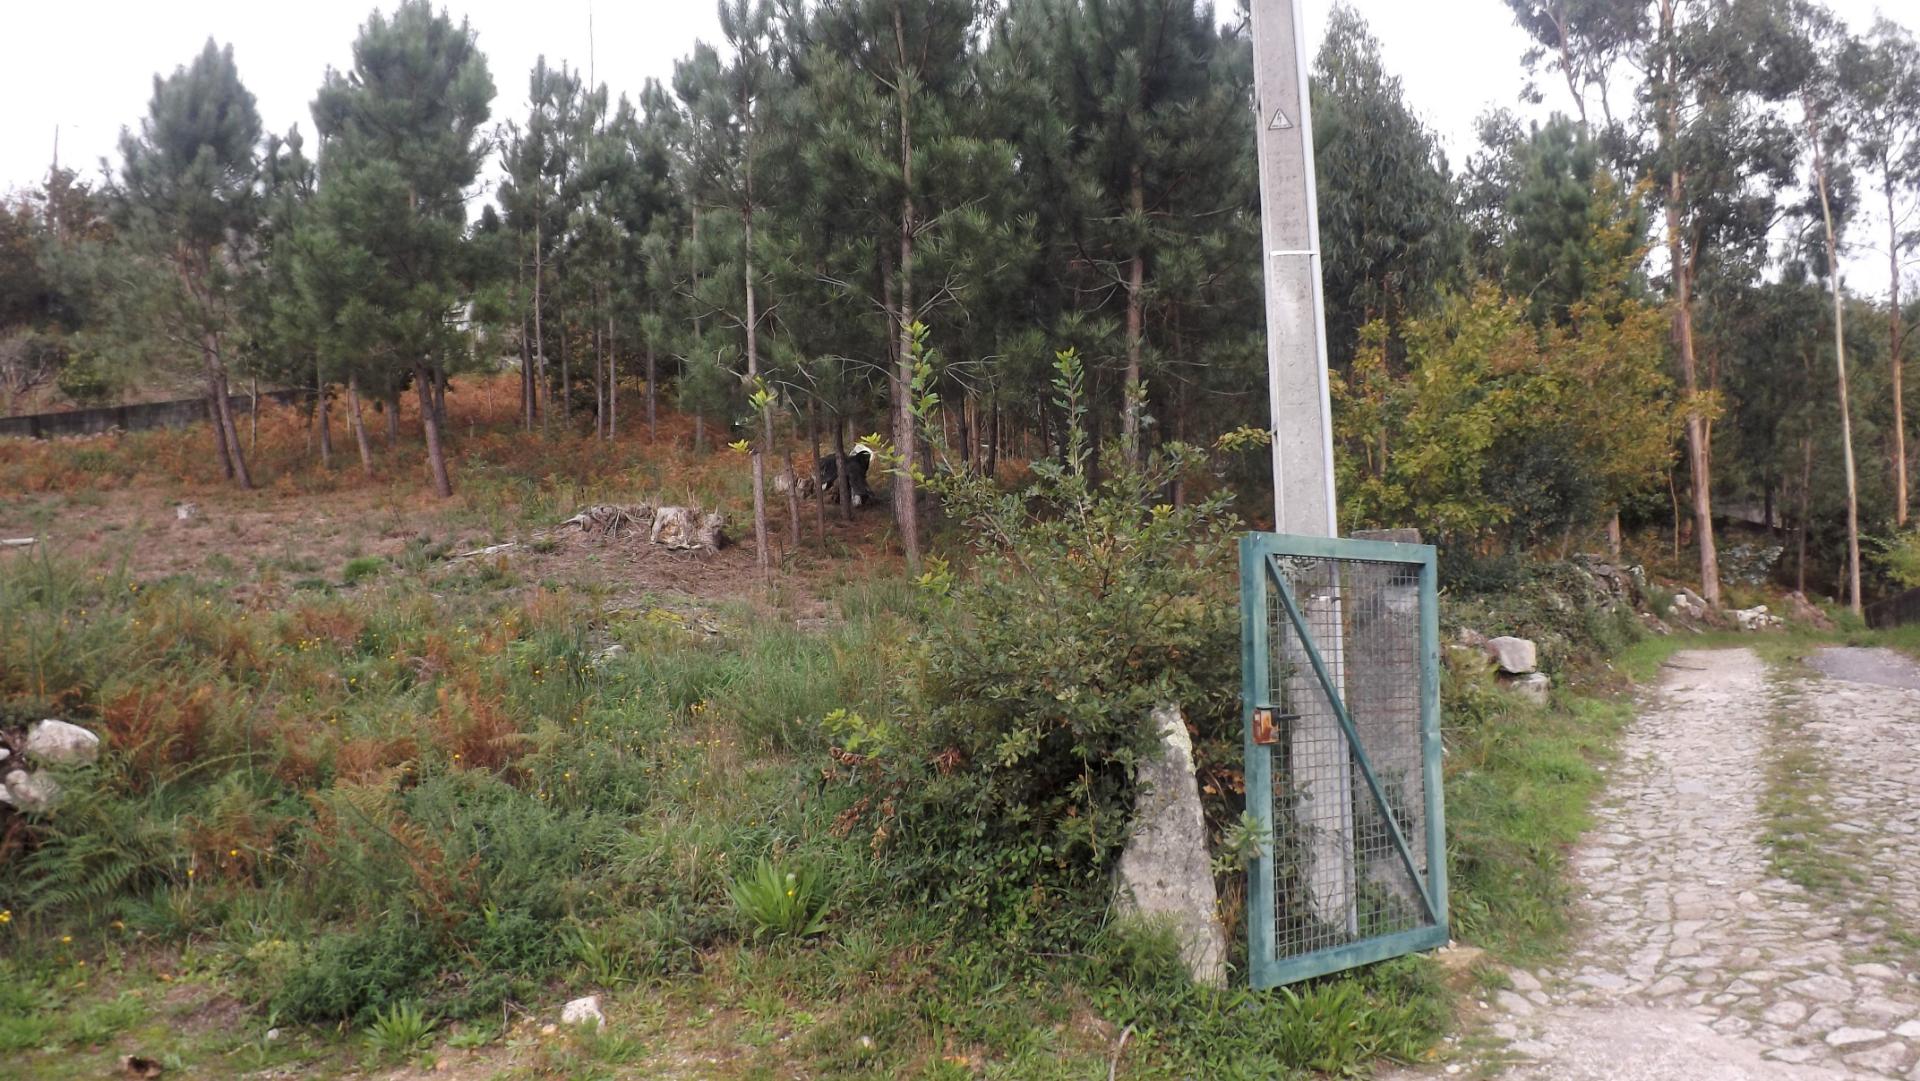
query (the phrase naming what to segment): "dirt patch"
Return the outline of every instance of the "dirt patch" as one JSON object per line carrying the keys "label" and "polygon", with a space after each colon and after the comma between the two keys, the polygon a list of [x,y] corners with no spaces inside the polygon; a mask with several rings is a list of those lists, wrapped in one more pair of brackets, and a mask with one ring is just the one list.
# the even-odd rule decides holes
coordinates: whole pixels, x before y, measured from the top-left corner
{"label": "dirt patch", "polygon": [[[752,599],[766,592],[753,545],[751,521],[729,515],[730,546],[717,553],[681,552],[648,543],[645,526],[607,537],[532,522],[505,537],[473,524],[468,509],[375,486],[316,493],[134,490],[76,495],[24,495],[0,502],[0,536],[39,538],[32,548],[0,548],[0,560],[53,557],[109,570],[122,567],[138,581],[184,576],[227,582],[234,601],[262,607],[278,604],[299,588],[343,586],[348,561],[370,557],[383,561],[381,574],[444,573],[457,555],[502,541],[513,545],[496,554],[464,561],[471,568],[486,566],[529,587],[550,584],[583,589],[605,596],[612,608],[641,606],[665,595],[707,604]],[[829,514],[825,549],[816,541],[810,507],[805,509],[799,547],[789,545],[784,528],[775,532],[773,581],[790,593],[784,599],[796,618],[832,618],[831,606],[818,599],[848,576],[846,562],[894,564],[898,559],[883,553],[892,524],[884,506],[875,506],[844,522]],[[183,501],[194,504],[190,518],[176,512]]]}

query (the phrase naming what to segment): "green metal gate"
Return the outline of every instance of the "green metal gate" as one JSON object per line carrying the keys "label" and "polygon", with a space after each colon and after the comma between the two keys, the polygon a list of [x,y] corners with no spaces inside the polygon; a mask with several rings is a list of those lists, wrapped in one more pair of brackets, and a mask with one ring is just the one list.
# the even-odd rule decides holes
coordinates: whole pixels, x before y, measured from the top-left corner
{"label": "green metal gate", "polygon": [[1250,533],[1241,539],[1246,804],[1267,841],[1250,867],[1246,916],[1252,986],[1275,986],[1442,945],[1448,941],[1447,889],[1441,775],[1437,594],[1433,548],[1425,545]]}

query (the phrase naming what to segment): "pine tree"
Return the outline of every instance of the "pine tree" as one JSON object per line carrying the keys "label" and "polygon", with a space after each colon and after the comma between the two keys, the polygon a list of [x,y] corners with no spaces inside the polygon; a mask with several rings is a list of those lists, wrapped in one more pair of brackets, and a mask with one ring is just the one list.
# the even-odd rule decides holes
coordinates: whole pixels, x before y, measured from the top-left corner
{"label": "pine tree", "polygon": [[1007,191],[1012,172],[1011,149],[978,129],[980,92],[970,43],[982,11],[976,0],[852,0],[820,10],[810,24],[793,27],[799,79],[811,102],[816,135],[806,148],[807,175],[833,191],[812,201],[840,203],[836,218],[857,227],[822,254],[822,274],[841,284],[843,294],[873,304],[885,313],[886,340],[876,360],[889,374],[895,466],[891,496],[908,567],[917,573],[921,549],[916,472],[921,459],[914,407],[917,360],[913,343],[916,331],[994,267],[994,238],[1001,226],[987,200]]}
{"label": "pine tree", "polygon": [[1466,261],[1465,231],[1457,214],[1454,187],[1436,136],[1419,121],[1408,104],[1400,80],[1386,71],[1378,42],[1352,7],[1334,7],[1321,48],[1315,59],[1311,86],[1319,220],[1325,283],[1327,340],[1330,361],[1338,368],[1352,353],[1360,326],[1375,319],[1385,319],[1390,329],[1406,316],[1428,310],[1447,287],[1457,284]]}
{"label": "pine tree", "polygon": [[[1052,279],[1056,311],[1098,319],[1097,336],[1114,339],[1121,358],[1120,435],[1130,454],[1142,452],[1150,370],[1188,382],[1193,378],[1192,342],[1179,316],[1190,307],[1218,308],[1214,284],[1224,263],[1201,264],[1213,254],[1208,240],[1223,231],[1237,243],[1253,220],[1252,143],[1246,136],[1245,105],[1252,71],[1241,40],[1218,27],[1211,6],[1183,0],[1041,0],[1009,9],[996,31],[993,86],[1019,101],[1009,112],[1021,169],[1033,179],[1034,214],[1048,245],[1045,277]],[[1209,310],[1204,318],[1226,331],[1221,311]],[[1106,353],[1104,340],[1087,355]],[[1185,413],[1170,401],[1178,424]]]}
{"label": "pine tree", "polygon": [[121,218],[119,231],[139,280],[120,297],[126,335],[142,337],[173,354],[197,354],[214,424],[215,448],[225,474],[243,489],[254,486],[229,404],[228,338],[241,322],[246,280],[254,271],[249,244],[258,222],[256,183],[261,126],[253,95],[241,84],[230,46],[223,49],[210,40],[192,63],[164,79],[156,76],[148,114],[138,135],[122,132],[123,167],[115,196]]}
{"label": "pine tree", "polygon": [[362,27],[349,72],[330,71],[312,109],[322,138],[318,210],[342,251],[369,268],[342,314],[339,330],[358,343],[379,348],[396,375],[409,371],[418,394],[434,488],[444,498],[452,493],[435,393],[459,355],[462,253],[466,192],[477,176],[484,147],[479,134],[495,90],[470,28],[434,12],[428,0],[403,0],[391,18],[375,12]]}

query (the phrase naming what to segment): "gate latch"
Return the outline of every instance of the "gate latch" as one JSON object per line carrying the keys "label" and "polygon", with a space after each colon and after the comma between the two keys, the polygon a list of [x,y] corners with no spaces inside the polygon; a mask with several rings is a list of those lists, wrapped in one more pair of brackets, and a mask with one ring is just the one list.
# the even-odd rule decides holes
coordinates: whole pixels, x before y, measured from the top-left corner
{"label": "gate latch", "polygon": [[1253,743],[1260,745],[1275,745],[1281,741],[1281,727],[1284,723],[1298,720],[1298,714],[1280,712],[1269,706],[1256,706],[1253,711]]}

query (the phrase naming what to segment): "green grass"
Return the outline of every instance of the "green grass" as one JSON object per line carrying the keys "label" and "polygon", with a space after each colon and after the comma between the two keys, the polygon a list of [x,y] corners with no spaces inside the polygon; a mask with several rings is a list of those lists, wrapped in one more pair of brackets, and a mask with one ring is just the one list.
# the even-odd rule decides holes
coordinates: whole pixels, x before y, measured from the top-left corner
{"label": "green grass", "polygon": [[1632,717],[1629,704],[1617,699],[1561,694],[1551,708],[1532,707],[1478,679],[1453,677],[1447,696],[1444,733],[1448,750],[1446,792],[1455,936],[1517,963],[1535,963],[1550,956],[1565,943],[1572,901],[1564,856],[1590,824],[1589,805],[1605,780],[1598,766],[1611,759],[1619,734]]}
{"label": "green grass", "polygon": [[[423,544],[347,591],[303,593],[273,611],[235,606],[222,583],[182,577],[155,584],[36,557],[0,567],[0,708],[27,717],[61,713],[106,732],[110,754],[67,779],[70,800],[1,879],[0,1045],[37,1077],[95,1077],[134,1051],[187,1076],[296,1064],[301,1075],[327,1077],[428,1054],[515,1055],[525,1076],[653,1076],[659,1064],[710,1049],[732,1076],[963,1077],[1077,1078],[1104,1072],[1124,1031],[1125,1077],[1291,1076],[1316,1064],[1354,1070],[1375,1056],[1417,1057],[1443,1030],[1446,1000],[1422,960],[1278,994],[1203,991],[1188,983],[1167,945],[1114,929],[1086,955],[1039,956],[898,897],[897,875],[864,834],[837,828],[850,796],[820,786],[824,715],[842,708],[881,718],[911,705],[900,684],[925,599],[900,581],[850,582],[834,600],[841,621],[803,632],[768,610],[679,604],[612,612],[578,589],[471,590]],[[761,918],[814,935],[757,941],[731,890],[761,862],[806,870],[816,892],[801,921]],[[537,1021],[588,989],[608,996],[609,1033],[540,1035]],[[223,1003],[235,1011],[203,1024],[178,1011]]]}
{"label": "green grass", "polygon": [[[446,563],[455,541],[423,539],[385,560],[266,611],[233,604],[226,577],[145,582],[37,556],[0,566],[0,718],[64,714],[110,733],[106,760],[68,779],[73,801],[31,854],[0,872],[0,1049],[49,1079],[98,1075],[129,1050],[166,1060],[182,1076],[288,1066],[320,1078],[423,1055],[498,1057],[508,1077],[644,1077],[713,1057],[717,1076],[1088,1078],[1216,1078],[1353,1073],[1378,1057],[1421,1060],[1448,1026],[1449,996],[1430,960],[1412,958],[1272,994],[1194,988],[1164,937],[1110,925],[1077,950],[1039,953],[901,896],[899,867],[842,818],[854,794],[822,783],[827,716],[839,709],[882,720],[915,709],[913,633],[935,614],[923,593],[898,578],[850,579],[824,599],[838,620],[801,629],[782,608],[652,597],[616,611],[585,588],[526,584],[487,560]],[[1447,796],[1457,936],[1517,963],[1548,957],[1565,939],[1570,901],[1563,865],[1630,708],[1608,689],[1562,689],[1544,710],[1464,675],[1446,687]],[[744,912],[735,890],[761,863],[810,873],[817,898],[793,918]],[[539,1032],[563,1001],[592,991],[605,995],[607,1033]],[[1649,679],[1670,652],[1724,641],[1679,635],[1636,643],[1615,658],[1615,669]],[[193,1024],[178,1001],[246,1003],[218,1024]],[[518,521],[531,513],[500,488],[483,509]],[[1736,638],[1783,656],[1816,640]],[[1583,616],[1558,632],[1570,640],[1606,626]],[[819,933],[754,935],[763,924]]]}

